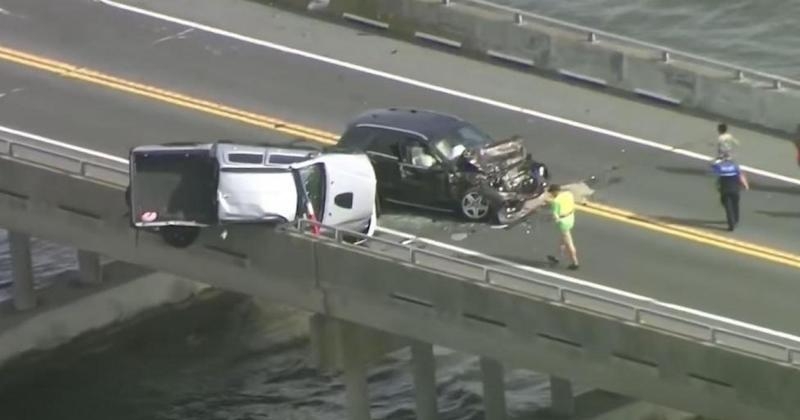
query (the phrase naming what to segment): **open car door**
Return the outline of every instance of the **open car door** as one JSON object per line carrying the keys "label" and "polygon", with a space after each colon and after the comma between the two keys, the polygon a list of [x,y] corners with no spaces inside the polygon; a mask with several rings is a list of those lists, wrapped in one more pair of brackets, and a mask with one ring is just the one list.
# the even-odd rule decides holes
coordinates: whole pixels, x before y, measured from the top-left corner
{"label": "open car door", "polygon": [[132,149],[130,155],[130,201],[132,224],[137,227],[182,226],[206,226],[215,224],[217,220],[216,204],[215,200],[218,180],[216,160],[211,152],[211,144],[177,144],[173,145],[143,146]]}

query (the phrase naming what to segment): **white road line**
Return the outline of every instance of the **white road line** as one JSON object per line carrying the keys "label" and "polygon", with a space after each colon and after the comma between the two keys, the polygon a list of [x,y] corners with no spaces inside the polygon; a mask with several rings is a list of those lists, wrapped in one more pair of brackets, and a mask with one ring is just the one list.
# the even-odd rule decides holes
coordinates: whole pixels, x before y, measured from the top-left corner
{"label": "white road line", "polygon": [[[518,264],[485,254],[425,238],[386,228],[379,227],[375,230],[404,238],[410,242],[417,241],[440,247],[460,254],[483,258],[485,260],[507,265],[519,269],[561,280],[570,283],[639,301],[643,303],[650,303],[657,307],[668,308],[677,312],[689,313],[697,316],[725,324],[800,343],[800,337],[751,324],[685,307],[662,302],[649,297],[639,295],[573,277],[550,271]],[[128,160],[123,158],[96,151],[20,130],[7,127],[0,125],[0,131],[5,133],[87,154],[93,156],[114,161],[120,163],[128,164]]]}
{"label": "white road line", "polygon": [[25,138],[50,145],[85,154],[103,159],[111,160],[120,163],[128,164],[128,160],[120,157],[85,148],[49,138],[5,126],[0,125],[0,133],[4,133]]}
{"label": "white road line", "polygon": [[[503,102],[420,81],[336,59],[304,51],[211,26],[110,0],[98,0],[109,6],[158,19],[178,24],[252,44],[319,61],[356,71],[441,93],[499,108],[520,113],[608,136],[649,147],[704,161],[710,161],[714,158],[710,156],[671,146],[583,123]],[[748,166],[742,165],[742,170],[754,174],[796,185],[800,185],[800,179],[795,178]]]}

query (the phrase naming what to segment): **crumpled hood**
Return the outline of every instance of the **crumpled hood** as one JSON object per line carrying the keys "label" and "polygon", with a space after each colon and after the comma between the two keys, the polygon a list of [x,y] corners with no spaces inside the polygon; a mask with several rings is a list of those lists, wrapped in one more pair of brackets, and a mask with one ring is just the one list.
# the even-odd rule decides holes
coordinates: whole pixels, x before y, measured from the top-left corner
{"label": "crumpled hood", "polygon": [[510,138],[494,142],[484,146],[478,150],[478,157],[477,166],[484,170],[495,169],[503,170],[513,167],[526,160],[527,151],[523,144],[523,140],[520,136],[515,136]]}

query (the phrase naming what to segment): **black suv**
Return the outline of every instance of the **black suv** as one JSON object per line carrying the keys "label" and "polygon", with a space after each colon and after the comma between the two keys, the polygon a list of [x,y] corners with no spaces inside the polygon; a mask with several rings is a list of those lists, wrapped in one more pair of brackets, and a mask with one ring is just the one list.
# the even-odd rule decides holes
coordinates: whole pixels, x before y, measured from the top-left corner
{"label": "black suv", "polygon": [[495,141],[471,124],[457,117],[427,110],[389,108],[369,110],[355,117],[347,126],[337,146],[366,152],[371,159],[378,181],[378,197],[382,200],[436,210],[455,211],[469,220],[476,221],[490,218],[500,222],[510,220],[509,214],[520,210],[525,201],[538,197],[544,192],[549,176],[546,166],[533,160],[518,137]]}

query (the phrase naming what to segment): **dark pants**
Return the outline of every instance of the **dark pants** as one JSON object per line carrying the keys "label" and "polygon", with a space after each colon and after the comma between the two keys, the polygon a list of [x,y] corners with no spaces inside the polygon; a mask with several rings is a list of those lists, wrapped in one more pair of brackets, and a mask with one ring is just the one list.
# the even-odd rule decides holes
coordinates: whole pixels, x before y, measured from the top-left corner
{"label": "dark pants", "polygon": [[739,192],[726,192],[720,194],[721,203],[725,210],[728,227],[732,232],[739,221]]}

